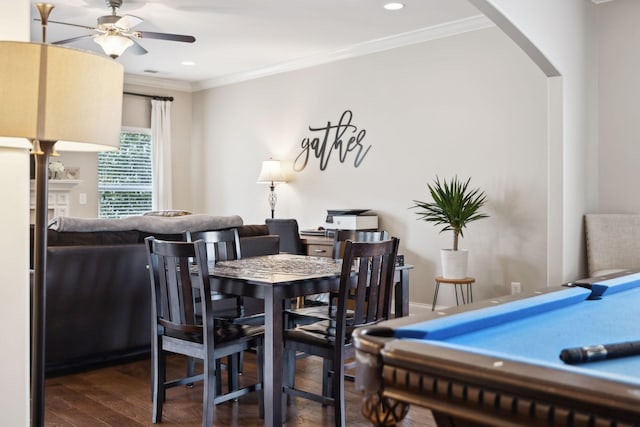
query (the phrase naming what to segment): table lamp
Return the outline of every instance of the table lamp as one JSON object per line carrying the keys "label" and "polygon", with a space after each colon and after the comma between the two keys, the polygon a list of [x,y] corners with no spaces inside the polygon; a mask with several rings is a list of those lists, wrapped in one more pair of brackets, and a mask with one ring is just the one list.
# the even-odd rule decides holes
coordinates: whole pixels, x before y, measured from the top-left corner
{"label": "table lamp", "polygon": [[48,205],[48,163],[55,146],[58,150],[93,151],[118,149],[121,124],[123,84],[123,69],[121,65],[107,57],[74,49],[37,43],[0,41],[0,136],[9,138],[0,140],[0,145],[15,146],[16,138],[30,141],[35,159],[35,191],[34,268],[31,304],[31,425],[38,426],[44,425],[44,374],[45,352],[46,273]]}
{"label": "table lamp", "polygon": [[277,202],[277,196],[275,192],[275,184],[286,182],[286,180],[282,172],[281,166],[281,162],[278,160],[269,159],[262,162],[262,167],[257,183],[270,185],[270,191],[268,199],[271,210],[271,218],[274,218],[275,207]]}

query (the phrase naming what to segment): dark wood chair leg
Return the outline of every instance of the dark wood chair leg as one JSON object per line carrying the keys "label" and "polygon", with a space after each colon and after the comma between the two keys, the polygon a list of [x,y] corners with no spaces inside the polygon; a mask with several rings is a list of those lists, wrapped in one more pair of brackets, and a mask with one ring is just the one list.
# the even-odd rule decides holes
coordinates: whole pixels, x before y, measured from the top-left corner
{"label": "dark wood chair leg", "polygon": [[[296,352],[291,350],[285,350],[284,355],[284,359],[283,386],[286,388],[293,388],[295,384],[296,357]],[[286,404],[290,403],[289,395],[285,394]]]}
{"label": "dark wood chair leg", "polygon": [[240,354],[236,353],[228,357],[227,365],[227,369],[228,391],[230,392],[238,389],[239,380],[238,382],[239,368]]}
{"label": "dark wood chair leg", "polygon": [[258,382],[260,383],[260,390],[258,393],[259,417],[264,420],[264,361],[264,357],[263,344],[257,347],[257,358],[256,362]]}
{"label": "dark wood chair leg", "polygon": [[[332,390],[332,378],[331,372],[333,368],[332,364],[330,359],[323,359],[322,386],[322,395],[326,397],[333,397]],[[323,403],[322,406],[326,407],[327,405]]]}
{"label": "dark wood chair leg", "polygon": [[208,356],[204,363],[204,376],[203,399],[203,410],[202,427],[209,427],[213,426],[215,413],[215,404],[217,377],[221,376],[217,368],[216,361],[212,352],[208,352]]}
{"label": "dark wood chair leg", "polygon": [[[195,358],[191,357],[187,357],[187,370],[186,375],[187,377],[191,377],[195,375]],[[187,386],[189,387],[193,387],[193,383],[188,383]]]}
{"label": "dark wood chair leg", "polygon": [[153,394],[152,398],[153,402],[153,410],[152,419],[153,423],[160,423],[162,420],[162,413],[163,403],[165,399],[165,387],[164,387],[166,371],[166,359],[165,354],[161,351],[156,350],[154,353],[154,358],[155,362],[153,368]]}
{"label": "dark wood chair leg", "polygon": [[215,370],[217,374],[215,378],[216,382],[215,383],[217,392],[222,394],[222,377],[221,373],[222,365],[220,360],[219,359],[215,361]]}
{"label": "dark wood chair leg", "polygon": [[[336,363],[332,368],[332,396],[334,400],[334,409],[335,425],[338,427],[346,426],[346,411],[344,395],[344,363]],[[338,359],[339,360],[343,360],[344,356]]]}

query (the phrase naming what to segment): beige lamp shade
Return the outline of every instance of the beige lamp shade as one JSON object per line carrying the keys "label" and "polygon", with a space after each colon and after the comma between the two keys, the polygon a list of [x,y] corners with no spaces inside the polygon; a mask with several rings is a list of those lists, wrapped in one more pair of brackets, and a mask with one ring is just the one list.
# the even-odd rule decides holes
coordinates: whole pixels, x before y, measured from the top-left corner
{"label": "beige lamp shade", "polygon": [[257,183],[268,184],[286,182],[286,180],[282,172],[281,163],[279,160],[270,159],[263,161],[261,171]]}
{"label": "beige lamp shade", "polygon": [[123,68],[119,63],[99,55],[70,48],[35,43],[0,41],[0,129],[0,137],[25,138],[29,140],[57,141],[56,150],[89,151],[118,150],[121,127],[123,80]]}

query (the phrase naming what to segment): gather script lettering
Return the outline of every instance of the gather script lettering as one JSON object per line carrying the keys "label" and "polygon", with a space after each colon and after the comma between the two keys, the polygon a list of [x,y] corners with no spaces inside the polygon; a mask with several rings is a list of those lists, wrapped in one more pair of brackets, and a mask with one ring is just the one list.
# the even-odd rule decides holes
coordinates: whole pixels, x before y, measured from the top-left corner
{"label": "gather script lettering", "polygon": [[362,142],[366,134],[366,129],[359,130],[356,126],[352,124],[353,113],[349,110],[345,110],[342,114],[337,124],[333,125],[330,121],[324,127],[313,127],[309,126],[309,131],[314,132],[319,132],[321,136],[303,138],[301,145],[302,150],[296,158],[293,165],[294,170],[299,172],[307,166],[311,153],[319,162],[320,170],[325,170],[334,150],[337,152],[338,158],[341,163],[345,163],[349,154],[353,153],[353,161],[354,167],[358,167],[362,162],[371,148],[371,145],[365,147]]}

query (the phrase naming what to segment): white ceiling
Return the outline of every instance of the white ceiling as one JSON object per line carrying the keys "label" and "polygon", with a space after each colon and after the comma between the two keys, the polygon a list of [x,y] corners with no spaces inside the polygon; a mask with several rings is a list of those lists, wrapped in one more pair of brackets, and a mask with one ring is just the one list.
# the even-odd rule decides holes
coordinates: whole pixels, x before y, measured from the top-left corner
{"label": "white ceiling", "polygon": [[[488,25],[488,21],[466,0],[401,0],[405,5],[404,9],[392,13],[383,9],[384,0],[125,0],[117,15],[132,14],[145,20],[134,29],[196,36],[194,44],[141,38],[138,42],[150,52],[145,55],[134,55],[128,50],[117,60],[123,64],[127,74],[185,81],[202,86],[265,75],[287,67],[294,68],[352,55],[358,52],[381,50],[398,44],[416,42],[425,37],[434,38],[443,36],[446,28],[452,28],[455,33]],[[95,27],[97,17],[111,13],[104,0],[52,0],[54,7],[49,20]],[[86,29],[51,23],[47,29],[47,43],[92,33]],[[78,48],[101,52],[100,47],[89,38],[68,45]],[[30,35],[33,41],[41,41],[40,22],[33,21]],[[181,65],[182,61],[194,61],[194,66]],[[38,13],[33,7],[32,17],[37,19]]]}

